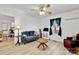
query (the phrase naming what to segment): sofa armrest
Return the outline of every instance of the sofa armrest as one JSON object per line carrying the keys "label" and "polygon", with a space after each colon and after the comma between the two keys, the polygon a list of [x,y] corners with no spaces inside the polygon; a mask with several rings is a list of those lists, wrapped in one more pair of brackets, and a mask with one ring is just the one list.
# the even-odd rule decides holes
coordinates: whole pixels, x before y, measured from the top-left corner
{"label": "sofa armrest", "polygon": [[67,48],[72,48],[72,41],[65,39],[64,40],[64,46]]}
{"label": "sofa armrest", "polygon": [[28,36],[24,34],[21,36],[27,38]]}

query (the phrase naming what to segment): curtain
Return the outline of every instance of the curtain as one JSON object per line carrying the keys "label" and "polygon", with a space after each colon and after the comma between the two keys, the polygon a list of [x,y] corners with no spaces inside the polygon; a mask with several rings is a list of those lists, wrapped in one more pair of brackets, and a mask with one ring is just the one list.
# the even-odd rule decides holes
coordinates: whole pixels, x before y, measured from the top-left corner
{"label": "curtain", "polygon": [[54,23],[54,19],[51,19],[50,21],[50,25],[51,27]]}
{"label": "curtain", "polygon": [[52,35],[53,34],[52,29],[53,28],[51,28],[54,22],[54,19],[50,19],[50,33],[48,34]]}
{"label": "curtain", "polygon": [[60,26],[61,24],[61,18],[56,18],[56,20],[55,20],[58,25]]}
{"label": "curtain", "polygon": [[62,36],[61,33],[62,33],[61,24],[61,18],[56,18],[56,23],[57,23],[59,27],[59,31],[58,35],[61,36]]}
{"label": "curtain", "polygon": [[60,26],[58,35],[61,36],[62,36],[62,30]]}

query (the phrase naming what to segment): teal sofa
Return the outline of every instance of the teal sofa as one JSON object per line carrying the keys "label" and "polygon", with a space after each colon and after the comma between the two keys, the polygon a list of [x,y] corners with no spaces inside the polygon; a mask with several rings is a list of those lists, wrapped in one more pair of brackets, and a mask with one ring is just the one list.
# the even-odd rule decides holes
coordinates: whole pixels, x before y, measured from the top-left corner
{"label": "teal sofa", "polygon": [[29,42],[31,42],[35,41],[39,39],[39,35],[34,32],[36,31],[26,31],[22,32],[21,38],[21,42],[25,44]]}

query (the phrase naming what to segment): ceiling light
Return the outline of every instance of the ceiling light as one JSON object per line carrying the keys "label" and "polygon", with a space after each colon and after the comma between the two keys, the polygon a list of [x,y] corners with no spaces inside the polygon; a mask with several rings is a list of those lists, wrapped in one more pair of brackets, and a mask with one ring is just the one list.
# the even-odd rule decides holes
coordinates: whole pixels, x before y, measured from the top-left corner
{"label": "ceiling light", "polygon": [[48,4],[49,5],[44,5],[39,8],[40,10],[40,15],[42,15],[49,14],[49,15],[53,13],[50,11],[50,7],[52,7]]}
{"label": "ceiling light", "polygon": [[46,13],[44,11],[40,11],[40,15],[44,15]]}
{"label": "ceiling light", "polygon": [[49,10],[47,8],[43,8],[43,11],[47,12],[45,11]]}

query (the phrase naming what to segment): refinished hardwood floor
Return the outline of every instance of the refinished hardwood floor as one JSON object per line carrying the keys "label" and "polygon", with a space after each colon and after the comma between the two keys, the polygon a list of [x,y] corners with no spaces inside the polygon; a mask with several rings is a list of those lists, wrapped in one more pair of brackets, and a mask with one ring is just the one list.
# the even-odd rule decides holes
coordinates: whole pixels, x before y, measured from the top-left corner
{"label": "refinished hardwood floor", "polygon": [[26,45],[23,44],[19,46],[15,46],[12,39],[8,39],[6,40],[2,41],[4,42],[0,42],[0,55],[71,55],[71,53],[66,50],[68,49],[65,49],[62,43],[51,40],[49,40],[49,42],[47,44],[49,47],[44,51],[43,52],[42,47],[38,48],[37,47],[39,43],[36,41],[30,43],[24,44]]}

